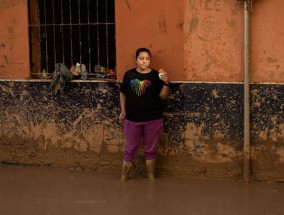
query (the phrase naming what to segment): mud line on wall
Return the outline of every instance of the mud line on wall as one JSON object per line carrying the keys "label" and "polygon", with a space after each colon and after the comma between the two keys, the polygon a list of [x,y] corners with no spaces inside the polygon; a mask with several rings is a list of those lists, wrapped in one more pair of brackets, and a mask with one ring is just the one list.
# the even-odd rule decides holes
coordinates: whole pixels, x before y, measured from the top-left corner
{"label": "mud line on wall", "polygon": [[[58,166],[79,169],[87,169],[99,171],[114,171],[119,173],[124,145],[124,141],[122,133],[122,122],[117,119],[119,111],[118,90],[118,85],[114,83],[70,82],[69,91],[62,95],[54,95],[50,87],[50,82],[0,81],[0,97],[3,101],[0,105],[1,116],[0,127],[0,153],[1,163],[10,163],[26,165]],[[165,103],[166,109],[164,130],[159,147],[158,166],[158,174],[184,175],[192,177],[213,178],[231,178],[240,180],[242,175],[243,119],[243,84],[207,83],[172,83],[170,87],[170,94]],[[284,85],[268,85],[251,85],[251,99],[252,168],[254,180],[271,181],[281,181],[283,177],[281,169],[284,161],[283,136],[284,121],[283,116],[284,100],[283,89]],[[144,173],[143,153],[138,160],[137,174]]]}
{"label": "mud line on wall", "polygon": [[[78,87],[75,92],[69,92],[70,94],[55,96],[49,87],[50,83],[46,82],[41,84],[37,83],[22,84],[18,83],[8,84],[1,85],[1,93],[6,98],[2,108],[4,110],[2,116],[4,124],[1,124],[2,138],[1,145],[3,150],[2,157],[7,159],[8,162],[33,163],[51,163],[54,165],[64,165],[68,166],[77,165],[82,168],[99,169],[111,168],[117,162],[107,161],[113,156],[110,154],[117,154],[121,153],[123,141],[121,137],[121,123],[116,120],[117,117],[108,117],[113,115],[117,116],[117,107],[111,104],[106,104],[104,98],[109,91],[107,85],[102,84],[94,89],[86,89],[92,85],[82,87],[80,83],[76,83]],[[13,150],[7,150],[8,145]],[[92,99],[92,94],[97,96]],[[11,152],[12,156],[6,156],[10,154]]]}

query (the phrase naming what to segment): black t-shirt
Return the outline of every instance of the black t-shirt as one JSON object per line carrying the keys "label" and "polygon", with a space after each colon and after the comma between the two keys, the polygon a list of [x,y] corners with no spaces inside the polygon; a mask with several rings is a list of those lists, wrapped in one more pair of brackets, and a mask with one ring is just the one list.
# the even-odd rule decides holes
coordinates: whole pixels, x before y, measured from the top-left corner
{"label": "black t-shirt", "polygon": [[163,101],[159,96],[161,90],[163,86],[163,81],[159,79],[158,72],[152,68],[152,71],[144,74],[137,72],[136,67],[126,72],[123,78],[123,81],[120,86],[120,91],[126,95],[126,119],[132,121],[140,122],[153,120],[163,118],[163,112],[164,108]]}

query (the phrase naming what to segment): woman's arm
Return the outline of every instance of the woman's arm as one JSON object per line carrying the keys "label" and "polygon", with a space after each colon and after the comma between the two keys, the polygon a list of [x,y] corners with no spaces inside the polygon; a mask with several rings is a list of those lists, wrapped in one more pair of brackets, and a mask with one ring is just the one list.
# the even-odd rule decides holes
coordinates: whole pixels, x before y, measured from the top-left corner
{"label": "woman's arm", "polygon": [[[162,100],[166,99],[169,93],[169,86],[164,85],[162,89],[163,90],[161,90],[159,95]],[[166,82],[165,84],[167,84]],[[168,83],[169,85],[169,82]]]}
{"label": "woman's arm", "polygon": [[162,81],[164,81],[164,83],[163,87],[160,92],[159,97],[160,95],[160,98],[164,100],[168,96],[169,92],[169,86],[168,86],[170,82],[167,74],[163,69],[160,69],[159,72],[159,76]]}
{"label": "woman's arm", "polygon": [[126,95],[124,93],[120,92],[120,102],[121,112],[119,116],[119,119],[122,120],[125,118],[126,112]]}

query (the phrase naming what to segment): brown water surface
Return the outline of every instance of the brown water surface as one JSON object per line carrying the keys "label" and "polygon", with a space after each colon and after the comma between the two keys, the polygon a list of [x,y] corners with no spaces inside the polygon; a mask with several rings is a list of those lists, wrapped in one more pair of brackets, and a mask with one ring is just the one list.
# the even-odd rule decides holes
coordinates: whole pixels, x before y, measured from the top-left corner
{"label": "brown water surface", "polygon": [[192,215],[210,214],[249,215],[277,215],[284,214],[284,183],[253,183],[229,181],[192,179],[191,178],[163,177],[158,178],[156,182],[152,183],[142,176],[136,176],[125,183],[120,183],[118,174],[101,174],[89,171],[80,171],[52,168],[31,167],[2,165],[0,168],[0,215],[87,215],[91,214],[98,215],[179,215],[187,214]]}

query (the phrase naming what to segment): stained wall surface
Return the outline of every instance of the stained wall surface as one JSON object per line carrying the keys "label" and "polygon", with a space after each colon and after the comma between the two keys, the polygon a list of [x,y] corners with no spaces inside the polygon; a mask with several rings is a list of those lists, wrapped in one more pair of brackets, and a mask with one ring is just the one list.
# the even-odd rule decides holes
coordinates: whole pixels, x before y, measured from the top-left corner
{"label": "stained wall surface", "polygon": [[[150,48],[153,54],[152,65],[156,68],[164,67],[169,73],[172,82],[170,95],[166,101],[165,128],[159,150],[158,173],[188,175],[196,177],[224,177],[236,179],[242,179],[243,157],[243,59],[243,6],[236,0],[159,0],[155,1],[135,0],[116,1],[116,21],[117,65],[118,79],[121,80],[125,70],[135,66],[135,49],[144,46]],[[116,119],[119,113],[118,90],[118,82],[82,81],[68,82],[69,92],[63,95],[56,95],[50,88],[50,80],[29,80],[29,59],[27,15],[27,0],[0,0],[0,23],[3,30],[0,35],[0,128],[0,162],[17,164],[62,166],[83,169],[120,171],[121,160],[124,144],[122,132],[122,123]],[[283,135],[284,125],[283,65],[283,15],[280,9],[284,7],[284,0],[255,0],[250,14],[251,34],[250,57],[251,101],[251,159],[252,175],[255,180],[274,181],[284,181],[283,168],[284,162]],[[138,156],[136,172],[144,170],[143,155]],[[276,82],[263,84],[259,82]]]}
{"label": "stained wall surface", "polygon": [[22,79],[29,78],[30,74],[29,69],[29,64],[28,27],[27,0],[0,0],[0,24],[1,28],[0,41],[0,78],[11,79]]}
{"label": "stained wall surface", "polygon": [[184,69],[185,80],[198,81],[223,81],[230,82],[243,80],[243,74],[242,70],[243,66],[243,12],[241,5],[238,1],[224,1],[218,0],[202,1],[190,0],[185,2],[185,12],[184,35],[184,60],[185,64]]}
{"label": "stained wall surface", "polygon": [[[120,111],[118,104],[118,84],[91,82],[77,82],[67,83],[67,91],[63,94],[55,94],[48,81],[37,82],[25,81],[0,81],[0,110],[1,114],[0,129],[0,163],[15,164],[50,166],[55,166],[102,171],[113,171],[119,173],[124,146],[123,123],[117,119]],[[166,174],[204,178],[224,178],[238,180],[242,180],[243,146],[243,88],[241,84],[186,83],[180,84],[175,83],[170,86],[170,96],[165,102],[164,131],[159,145],[158,168],[158,174]],[[272,181],[284,181],[284,160],[283,129],[284,125],[283,112],[284,102],[283,85],[253,85],[251,92],[252,101],[251,116],[251,168],[253,180]],[[142,147],[135,162],[135,173],[145,174],[145,167]]]}
{"label": "stained wall surface", "polygon": [[269,82],[284,83],[284,30],[283,15],[284,1],[280,0],[272,0],[268,1],[260,0],[255,0],[255,3],[253,5],[253,11],[251,15],[251,74],[251,80],[256,83],[263,82]]}
{"label": "stained wall surface", "polygon": [[[22,82],[1,81],[0,98],[3,101],[0,106],[1,115],[0,130],[0,162],[10,164],[17,164],[51,166],[55,166],[103,171],[120,171],[122,155],[124,149],[123,124],[118,118],[119,112],[118,85],[113,83],[81,82],[67,83],[67,91],[63,94],[55,94],[51,87],[51,83],[47,81],[40,82],[20,81]],[[242,140],[243,132],[242,123],[243,112],[241,95],[242,91],[242,85],[214,84],[172,84],[171,89],[171,95],[165,102],[165,123],[164,130],[159,147],[158,166],[159,174],[185,175],[203,178],[223,178],[242,179]],[[135,172],[145,174],[145,167],[142,147],[136,161]]]}

